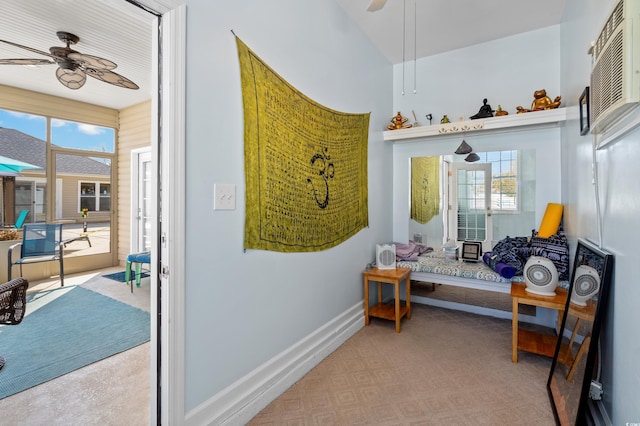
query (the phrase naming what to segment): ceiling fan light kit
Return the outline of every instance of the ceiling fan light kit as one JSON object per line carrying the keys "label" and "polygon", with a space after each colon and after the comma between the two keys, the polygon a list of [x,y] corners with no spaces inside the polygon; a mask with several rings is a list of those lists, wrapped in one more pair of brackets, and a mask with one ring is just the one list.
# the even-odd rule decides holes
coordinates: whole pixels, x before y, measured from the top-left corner
{"label": "ceiling fan light kit", "polygon": [[47,56],[52,59],[0,59],[0,65],[38,65],[57,64],[56,77],[61,84],[70,89],[77,90],[85,84],[87,75],[98,80],[120,87],[136,90],[139,86],[127,78],[112,71],[117,65],[109,60],[95,56],[82,54],[69,47],[79,42],[79,37],[68,32],[60,31],[56,33],[59,40],[66,44],[66,47],[54,46],[49,49],[49,53],[8,41],[0,40],[0,42],[24,49],[42,55]]}

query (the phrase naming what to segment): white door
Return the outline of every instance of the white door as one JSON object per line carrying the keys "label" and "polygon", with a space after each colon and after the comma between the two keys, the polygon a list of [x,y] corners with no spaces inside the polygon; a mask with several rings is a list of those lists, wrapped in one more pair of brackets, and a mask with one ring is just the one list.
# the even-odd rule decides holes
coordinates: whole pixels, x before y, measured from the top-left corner
{"label": "white door", "polygon": [[151,154],[150,147],[142,150],[134,150],[132,153],[132,201],[131,208],[132,218],[131,253],[146,251],[150,251],[152,247],[152,238],[151,231],[153,222],[152,211],[152,169]]}
{"label": "white door", "polygon": [[491,163],[472,164],[468,163],[452,163],[452,208],[450,212],[450,233],[449,237],[455,241],[480,241],[483,245],[483,251],[488,251],[491,246],[492,233],[491,212]]}

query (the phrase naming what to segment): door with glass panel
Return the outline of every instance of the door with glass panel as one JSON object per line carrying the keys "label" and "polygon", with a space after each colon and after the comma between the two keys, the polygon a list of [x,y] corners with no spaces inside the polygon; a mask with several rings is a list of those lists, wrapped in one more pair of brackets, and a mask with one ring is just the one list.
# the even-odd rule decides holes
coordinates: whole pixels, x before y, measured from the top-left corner
{"label": "door with glass panel", "polygon": [[132,152],[132,179],[135,184],[134,193],[132,197],[132,219],[131,252],[135,252],[150,251],[152,244],[151,238],[152,216],[151,206],[152,200],[152,172],[151,153],[149,149]]}
{"label": "door with glass panel", "polygon": [[491,246],[492,233],[491,216],[491,163],[452,163],[452,208],[450,212],[450,224],[452,224],[449,237],[455,241],[479,241],[483,243],[483,250],[489,250]]}

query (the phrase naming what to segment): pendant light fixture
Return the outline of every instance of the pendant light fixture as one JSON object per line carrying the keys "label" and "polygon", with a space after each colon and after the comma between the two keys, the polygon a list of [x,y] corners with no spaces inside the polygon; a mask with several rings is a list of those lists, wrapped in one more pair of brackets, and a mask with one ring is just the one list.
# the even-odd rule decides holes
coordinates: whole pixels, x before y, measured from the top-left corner
{"label": "pendant light fixture", "polygon": [[462,140],[462,141],[458,148],[456,149],[455,154],[460,154],[458,155],[464,154],[468,154],[472,153],[473,150],[471,146],[464,140]]}
{"label": "pendant light fixture", "polygon": [[480,160],[480,158],[477,154],[472,152],[472,153],[469,154],[465,159],[466,162],[475,162],[479,160]]}
{"label": "pendant light fixture", "polygon": [[462,155],[468,154],[464,161],[469,162],[475,162],[479,160],[480,160],[480,158],[476,153],[472,152],[473,150],[471,146],[464,140],[462,140],[462,141],[458,148],[456,149],[455,154]]}

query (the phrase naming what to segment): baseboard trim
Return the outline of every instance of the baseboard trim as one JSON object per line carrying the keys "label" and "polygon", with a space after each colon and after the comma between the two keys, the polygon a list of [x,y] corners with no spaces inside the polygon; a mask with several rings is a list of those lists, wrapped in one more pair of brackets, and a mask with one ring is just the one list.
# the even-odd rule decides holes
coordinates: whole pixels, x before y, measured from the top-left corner
{"label": "baseboard trim", "polygon": [[364,326],[363,303],[359,302],[334,319],[275,357],[189,412],[185,418],[187,426],[216,425],[244,425],[265,407],[290,387]]}
{"label": "baseboard trim", "polygon": [[[508,311],[504,311],[496,309],[466,304],[455,302],[447,301],[420,296],[412,295],[411,298],[411,302],[421,304],[462,311],[486,316],[490,316],[498,318],[512,320],[512,313]],[[543,320],[531,315],[519,314],[519,320],[528,323],[546,326],[550,326],[547,321]]]}

